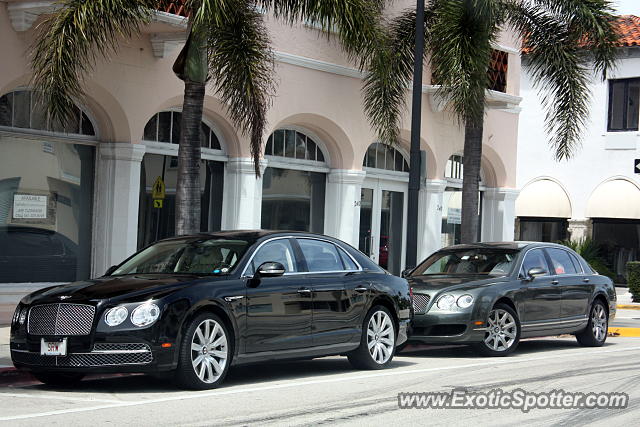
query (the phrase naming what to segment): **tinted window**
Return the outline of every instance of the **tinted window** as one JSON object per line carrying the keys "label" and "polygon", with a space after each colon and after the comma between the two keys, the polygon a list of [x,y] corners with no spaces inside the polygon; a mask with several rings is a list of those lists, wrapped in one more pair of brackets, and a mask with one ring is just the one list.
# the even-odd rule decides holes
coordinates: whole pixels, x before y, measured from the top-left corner
{"label": "tinted window", "polygon": [[296,272],[298,271],[296,258],[290,242],[288,239],[278,239],[265,244],[258,250],[245,274],[249,275],[253,275],[256,269],[265,262],[280,262],[285,268],[285,272]]}
{"label": "tinted window", "polygon": [[549,248],[547,250],[552,262],[552,266],[553,270],[556,275],[569,274],[577,274],[576,268],[567,251],[561,249]]}
{"label": "tinted window", "polygon": [[309,272],[330,271],[340,271],[345,270],[339,254],[335,246],[331,243],[317,240],[307,239],[297,239],[306,261]]}
{"label": "tinted window", "polygon": [[358,267],[351,257],[343,250],[339,247],[338,246],[338,250],[345,268],[345,270],[356,270],[360,269]]}
{"label": "tinted window", "polygon": [[176,273],[199,274],[224,274],[230,271],[245,252],[248,242],[243,240],[209,239],[205,240],[176,240],[160,242],[149,247],[137,254],[117,269],[112,275],[120,275],[140,273]]}
{"label": "tinted window", "polygon": [[528,251],[523,262],[521,273],[521,275],[526,276],[529,270],[533,268],[541,268],[546,271],[549,271],[548,266],[542,250],[540,249],[535,249]]}
{"label": "tinted window", "polygon": [[413,271],[411,275],[414,276],[434,274],[479,274],[502,275],[508,274],[511,270],[516,257],[517,251],[513,250],[491,249],[467,249],[463,250],[448,250],[437,252],[426,260]]}
{"label": "tinted window", "polygon": [[577,272],[580,273],[584,272],[583,271],[583,269],[582,265],[578,259],[574,254],[569,252],[570,257],[573,262]]}

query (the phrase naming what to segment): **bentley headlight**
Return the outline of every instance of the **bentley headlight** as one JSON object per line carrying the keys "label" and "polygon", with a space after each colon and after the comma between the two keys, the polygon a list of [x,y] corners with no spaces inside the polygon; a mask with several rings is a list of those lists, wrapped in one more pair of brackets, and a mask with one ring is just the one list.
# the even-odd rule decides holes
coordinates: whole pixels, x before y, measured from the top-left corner
{"label": "bentley headlight", "polygon": [[439,309],[445,310],[449,310],[455,303],[455,297],[451,295],[447,294],[445,294],[438,298],[438,299],[436,304]]}
{"label": "bentley headlight", "polygon": [[473,303],[473,296],[467,294],[460,296],[457,300],[457,305],[461,308],[466,308],[470,307]]}
{"label": "bentley headlight", "polygon": [[118,306],[107,311],[105,317],[105,321],[107,325],[113,327],[121,324],[127,319],[128,315],[128,311],[126,307],[122,306]]}
{"label": "bentley headlight", "polygon": [[135,325],[139,327],[147,326],[152,324],[157,320],[160,314],[160,309],[156,304],[150,303],[144,303],[134,309],[131,315],[131,322]]}

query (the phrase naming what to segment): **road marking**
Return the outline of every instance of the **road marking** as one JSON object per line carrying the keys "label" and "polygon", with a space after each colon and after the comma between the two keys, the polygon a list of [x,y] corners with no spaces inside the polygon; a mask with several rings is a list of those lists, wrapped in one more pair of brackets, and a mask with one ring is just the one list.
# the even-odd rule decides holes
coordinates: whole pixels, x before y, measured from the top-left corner
{"label": "road marking", "polygon": [[607,330],[609,334],[614,334],[615,336],[626,337],[640,337],[640,328],[628,327],[611,327]]}
{"label": "road marking", "polygon": [[71,396],[67,397],[47,394],[48,395],[42,394],[40,395],[36,394],[14,393],[8,393],[0,392],[0,398],[5,396],[9,397],[26,398],[54,399],[59,400],[65,400],[81,402],[91,402],[114,403],[121,403],[123,400],[107,399],[78,398]]}
{"label": "road marking", "polygon": [[[485,359],[480,362],[463,365],[405,370],[387,370],[370,374],[345,376],[333,378],[291,382],[264,386],[223,390],[218,390],[207,392],[194,392],[177,396],[135,401],[121,402],[112,404],[80,408],[75,408],[12,416],[0,417],[0,421],[7,421],[77,413],[88,412],[106,409],[129,407],[168,402],[208,397],[267,391],[312,385],[356,381],[373,378],[402,375],[413,375],[420,373],[432,372],[507,364],[537,361],[547,361],[551,359],[570,358],[579,355],[585,355],[584,349],[551,356],[547,355],[538,357],[520,358],[515,357],[505,358],[489,361]],[[640,346],[608,350],[597,350],[588,354],[597,355],[640,350]]]}

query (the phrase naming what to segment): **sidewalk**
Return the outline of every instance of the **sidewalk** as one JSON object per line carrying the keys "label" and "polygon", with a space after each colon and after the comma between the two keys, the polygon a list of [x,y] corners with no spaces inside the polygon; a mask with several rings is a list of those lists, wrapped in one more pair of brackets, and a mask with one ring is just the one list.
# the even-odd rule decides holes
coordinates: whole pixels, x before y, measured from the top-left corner
{"label": "sidewalk", "polygon": [[0,327],[0,372],[9,367],[13,368],[10,356],[9,342],[10,328],[8,327]]}
{"label": "sidewalk", "polygon": [[624,287],[616,287],[617,299],[617,309],[629,309],[640,310],[640,303],[636,303],[632,302],[632,297],[628,290],[628,288]]}

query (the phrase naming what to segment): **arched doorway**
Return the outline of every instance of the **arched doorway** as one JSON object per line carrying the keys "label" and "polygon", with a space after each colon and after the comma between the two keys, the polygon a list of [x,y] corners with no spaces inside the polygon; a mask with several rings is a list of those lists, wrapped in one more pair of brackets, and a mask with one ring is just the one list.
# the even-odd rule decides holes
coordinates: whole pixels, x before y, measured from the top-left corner
{"label": "arched doorway", "polygon": [[408,182],[408,163],[405,157],[397,148],[381,143],[374,143],[369,146],[363,161],[363,168],[367,173],[361,189],[360,216],[359,249],[384,268],[394,274],[399,275],[404,265],[405,250],[406,210]]}

